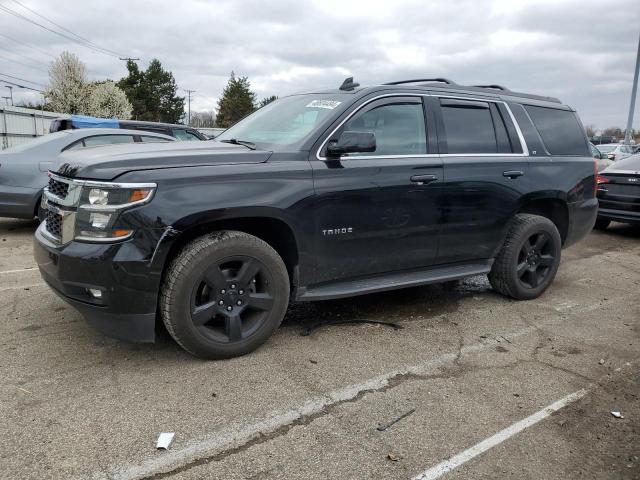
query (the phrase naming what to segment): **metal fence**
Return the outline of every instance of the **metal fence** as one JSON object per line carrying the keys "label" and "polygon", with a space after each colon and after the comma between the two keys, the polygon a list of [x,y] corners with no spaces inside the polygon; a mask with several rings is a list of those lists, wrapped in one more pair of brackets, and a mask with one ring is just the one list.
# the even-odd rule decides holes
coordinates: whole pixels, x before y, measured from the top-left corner
{"label": "metal fence", "polygon": [[12,106],[0,106],[0,135],[1,143],[0,148],[3,149],[24,143],[36,137],[49,133],[49,128],[53,119],[63,117],[68,119],[69,115],[55,112],[51,112]]}

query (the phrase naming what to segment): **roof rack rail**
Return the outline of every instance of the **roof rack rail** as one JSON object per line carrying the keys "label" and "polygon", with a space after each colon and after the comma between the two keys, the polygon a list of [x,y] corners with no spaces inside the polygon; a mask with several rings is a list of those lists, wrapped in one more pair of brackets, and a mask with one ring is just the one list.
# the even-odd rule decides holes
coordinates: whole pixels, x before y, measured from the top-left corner
{"label": "roof rack rail", "polygon": [[339,88],[339,90],[345,91],[349,91],[353,90],[360,85],[359,83],[355,83],[353,77],[347,77],[343,82]]}
{"label": "roof rack rail", "polygon": [[445,83],[449,85],[458,85],[454,82],[446,78],[438,77],[440,78],[430,78],[420,79],[406,80],[390,82],[383,84],[386,85],[396,85],[412,83],[425,82],[436,82]]}
{"label": "roof rack rail", "polygon": [[472,86],[476,88],[480,88],[495,89],[505,91],[510,91],[509,89],[503,86],[496,84],[492,84],[490,85],[474,85]]}

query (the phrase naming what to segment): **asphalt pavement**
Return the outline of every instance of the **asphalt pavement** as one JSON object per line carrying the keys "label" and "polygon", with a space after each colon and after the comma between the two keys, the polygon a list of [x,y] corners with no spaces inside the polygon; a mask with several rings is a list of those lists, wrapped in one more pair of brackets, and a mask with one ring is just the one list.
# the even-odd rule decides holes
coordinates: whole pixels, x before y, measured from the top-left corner
{"label": "asphalt pavement", "polygon": [[[411,479],[574,479],[640,479],[640,230],[616,223],[605,232],[594,231],[582,242],[566,250],[555,283],[541,298],[524,303],[495,295],[485,277],[341,300],[292,305],[280,330],[258,351],[234,360],[205,362],[187,355],[164,333],[155,345],[133,345],[110,339],[92,330],[75,311],[53,294],[41,279],[31,255],[34,222],[0,219],[0,477],[14,479]],[[176,432],[168,450],[156,450],[155,443],[160,432]]]}

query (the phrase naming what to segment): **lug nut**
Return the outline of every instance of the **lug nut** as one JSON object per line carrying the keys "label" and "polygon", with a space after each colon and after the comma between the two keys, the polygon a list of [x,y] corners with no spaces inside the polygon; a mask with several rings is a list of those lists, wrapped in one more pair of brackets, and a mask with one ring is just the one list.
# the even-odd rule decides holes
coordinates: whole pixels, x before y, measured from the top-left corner
{"label": "lug nut", "polygon": [[222,300],[221,300],[217,303],[220,305],[224,305],[224,301]]}
{"label": "lug nut", "polygon": [[240,289],[242,290],[238,290],[240,291],[238,292],[240,295],[244,294],[244,290]]}
{"label": "lug nut", "polygon": [[237,303],[238,306],[242,305],[242,301],[240,300],[238,300]]}
{"label": "lug nut", "polygon": [[226,290],[225,289],[221,289],[220,292],[221,294],[225,294],[226,292]]}
{"label": "lug nut", "polygon": [[236,287],[235,283],[234,285],[233,283],[231,286],[231,289],[235,289]]}
{"label": "lug nut", "polygon": [[232,310],[232,306],[227,306],[227,311],[231,311]]}

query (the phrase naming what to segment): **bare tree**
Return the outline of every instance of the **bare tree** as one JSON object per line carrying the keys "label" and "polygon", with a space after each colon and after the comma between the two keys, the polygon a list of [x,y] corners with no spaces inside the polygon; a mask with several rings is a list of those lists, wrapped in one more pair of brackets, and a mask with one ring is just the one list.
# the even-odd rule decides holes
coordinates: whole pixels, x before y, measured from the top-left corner
{"label": "bare tree", "polygon": [[587,125],[585,128],[586,133],[587,137],[591,138],[592,137],[596,135],[596,130],[595,125]]}
{"label": "bare tree", "polygon": [[211,128],[215,126],[216,117],[213,111],[203,112],[192,112],[190,125],[196,128]]}

